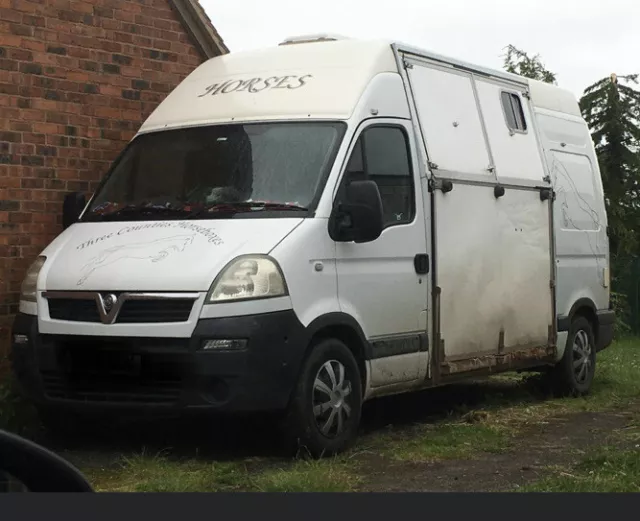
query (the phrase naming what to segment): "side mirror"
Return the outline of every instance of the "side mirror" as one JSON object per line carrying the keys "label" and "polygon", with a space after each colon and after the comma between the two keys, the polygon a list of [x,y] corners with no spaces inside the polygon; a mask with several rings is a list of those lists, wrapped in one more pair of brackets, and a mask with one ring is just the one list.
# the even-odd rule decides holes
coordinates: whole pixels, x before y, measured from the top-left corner
{"label": "side mirror", "polygon": [[66,229],[77,221],[86,204],[86,199],[83,193],[78,192],[74,192],[66,195],[63,202],[63,229]]}
{"label": "side mirror", "polygon": [[92,488],[80,471],[59,456],[39,445],[14,434],[0,430],[0,490],[8,478],[18,482],[31,492],[93,492]]}
{"label": "side mirror", "polygon": [[340,202],[334,210],[330,223],[330,234],[332,239],[338,242],[353,242],[361,243],[374,241],[380,236],[384,228],[383,209],[380,193],[375,182],[371,181],[353,181],[346,186],[344,201]]}

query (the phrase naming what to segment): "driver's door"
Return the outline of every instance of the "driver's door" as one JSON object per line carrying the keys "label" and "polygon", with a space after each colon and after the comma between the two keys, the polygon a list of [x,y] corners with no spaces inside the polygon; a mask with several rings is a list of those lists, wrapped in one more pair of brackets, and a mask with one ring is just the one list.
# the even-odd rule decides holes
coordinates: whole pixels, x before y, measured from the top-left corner
{"label": "driver's door", "polygon": [[426,222],[421,195],[419,170],[412,141],[414,132],[407,120],[373,120],[364,124],[353,141],[349,157],[340,186],[351,180],[373,180],[378,186],[382,198],[385,227],[380,237],[374,241],[366,243],[342,242],[336,243],[336,254],[339,299],[342,311],[351,315],[359,322],[372,346],[371,375],[370,386],[379,387],[425,379],[428,359],[427,318],[427,304],[429,292]]}

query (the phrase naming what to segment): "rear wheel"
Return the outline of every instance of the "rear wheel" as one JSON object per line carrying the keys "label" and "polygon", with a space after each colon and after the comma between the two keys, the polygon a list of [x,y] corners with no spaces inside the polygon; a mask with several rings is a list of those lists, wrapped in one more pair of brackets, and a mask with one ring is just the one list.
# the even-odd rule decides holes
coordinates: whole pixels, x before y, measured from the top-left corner
{"label": "rear wheel", "polygon": [[354,356],[344,343],[336,339],[325,339],[314,345],[302,368],[298,383],[288,409],[285,424],[285,433],[289,441],[295,444],[298,449],[315,457],[330,456],[346,450],[356,438],[361,416],[362,392],[360,373]]}
{"label": "rear wheel", "polygon": [[596,358],[595,339],[592,326],[588,320],[581,316],[576,316],[572,321],[563,357],[553,369],[552,374],[554,388],[559,394],[578,396],[588,394],[591,388],[595,372]]}

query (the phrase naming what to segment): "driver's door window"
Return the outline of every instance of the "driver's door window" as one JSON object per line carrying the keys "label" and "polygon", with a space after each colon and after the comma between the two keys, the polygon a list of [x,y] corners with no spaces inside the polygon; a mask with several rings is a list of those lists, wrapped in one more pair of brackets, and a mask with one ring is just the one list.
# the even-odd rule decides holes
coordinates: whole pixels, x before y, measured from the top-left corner
{"label": "driver's door window", "polygon": [[392,126],[372,126],[363,131],[355,145],[348,163],[345,175],[345,181],[371,180],[377,184],[382,200],[385,227],[410,223],[415,217],[415,203],[413,175],[410,162],[408,140],[403,128]]}

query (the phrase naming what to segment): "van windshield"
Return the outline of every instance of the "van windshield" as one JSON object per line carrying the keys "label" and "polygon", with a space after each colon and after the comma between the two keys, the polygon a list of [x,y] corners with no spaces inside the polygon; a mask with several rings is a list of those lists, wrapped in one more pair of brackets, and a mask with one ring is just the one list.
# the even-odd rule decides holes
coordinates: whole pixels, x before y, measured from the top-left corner
{"label": "van windshield", "polygon": [[305,214],[314,209],[331,167],[345,128],[343,123],[306,122],[298,123],[281,123],[205,126],[155,132],[139,136],[127,147],[97,191],[89,207],[82,217],[83,221],[204,218],[261,217],[286,217],[296,213]]}

